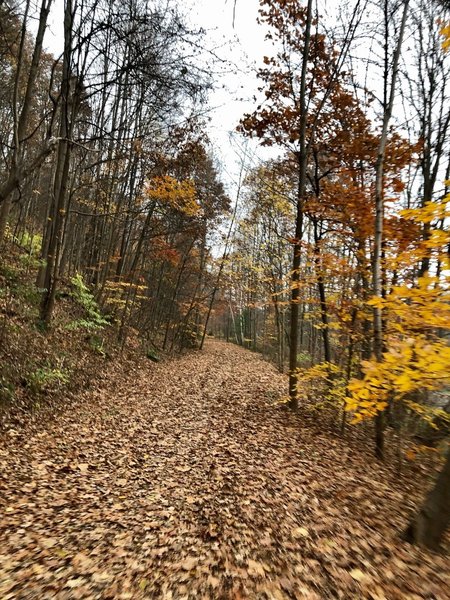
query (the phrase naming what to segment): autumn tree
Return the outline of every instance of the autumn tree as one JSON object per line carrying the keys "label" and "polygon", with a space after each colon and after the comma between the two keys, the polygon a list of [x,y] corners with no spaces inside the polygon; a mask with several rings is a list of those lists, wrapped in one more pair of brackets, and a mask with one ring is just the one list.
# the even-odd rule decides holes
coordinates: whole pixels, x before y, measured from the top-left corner
{"label": "autumn tree", "polygon": [[313,3],[309,0],[305,7],[298,0],[263,2],[260,11],[260,21],[269,27],[268,39],[274,41],[276,55],[264,58],[265,67],[258,72],[263,84],[262,90],[266,98],[252,115],[246,115],[240,124],[240,130],[247,135],[253,135],[260,138],[263,145],[279,145],[292,154],[297,166],[297,180],[295,228],[293,240],[293,259],[291,273],[291,292],[289,349],[289,386],[290,406],[295,410],[298,406],[298,394],[296,378],[299,325],[299,313],[301,301],[300,286],[300,270],[302,259],[302,240],[304,232],[305,206],[308,182],[307,173],[311,160],[311,147],[317,135],[321,117],[331,98],[340,88],[338,81],[341,75],[344,59],[358,22],[358,10],[354,16],[341,43],[341,53],[337,52],[328,44],[324,34],[320,32],[318,18],[313,15]]}
{"label": "autumn tree", "polygon": [[[185,344],[190,332],[200,336],[212,293],[211,248],[212,232],[229,204],[204,132],[205,125],[196,114],[203,110],[210,79],[197,61],[202,33],[187,27],[173,2],[162,5],[145,0],[128,0],[118,5],[97,0],[67,1],[64,5],[65,25],[64,52],[56,58],[41,52],[38,72],[33,83],[28,76],[35,42],[29,31],[32,3],[23,3],[25,14],[2,6],[6,14],[2,60],[9,79],[10,97],[17,83],[17,130],[22,102],[29,88],[35,91],[28,113],[25,137],[19,154],[33,169],[33,174],[22,179],[13,203],[11,193],[0,209],[8,242],[31,238],[41,245],[36,286],[41,294],[40,319],[48,327],[51,323],[59,287],[74,279],[94,288],[97,303],[117,322],[122,343],[130,328],[139,328],[147,342],[173,349]],[[0,174],[7,179],[10,171],[14,132],[12,126],[1,140],[5,161]],[[48,147],[47,138],[52,138],[52,152],[35,163],[32,159]],[[10,110],[6,92],[1,107],[6,116]],[[22,43],[23,62],[16,60]]]}

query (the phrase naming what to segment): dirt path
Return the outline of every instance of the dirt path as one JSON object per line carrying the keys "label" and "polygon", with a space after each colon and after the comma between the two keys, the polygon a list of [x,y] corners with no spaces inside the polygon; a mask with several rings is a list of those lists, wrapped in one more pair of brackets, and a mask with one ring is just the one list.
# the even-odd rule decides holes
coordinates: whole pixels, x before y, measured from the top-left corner
{"label": "dirt path", "polygon": [[220,342],[210,342],[206,350],[157,366],[150,363],[132,372],[116,373],[103,388],[85,395],[78,404],[48,424],[25,431],[10,431],[0,442],[0,599],[142,599],[251,599],[330,598],[386,600],[424,598],[440,600],[450,598],[449,563],[446,558],[421,552],[397,540],[396,533],[403,526],[411,484],[394,480],[388,471],[351,451],[345,442],[318,433],[273,403],[285,387],[285,379],[257,355]]}

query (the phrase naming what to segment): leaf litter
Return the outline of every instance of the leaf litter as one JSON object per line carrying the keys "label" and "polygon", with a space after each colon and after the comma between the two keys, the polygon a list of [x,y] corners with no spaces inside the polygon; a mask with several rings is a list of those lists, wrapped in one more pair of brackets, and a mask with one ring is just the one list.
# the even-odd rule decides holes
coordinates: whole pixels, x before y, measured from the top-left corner
{"label": "leaf litter", "polygon": [[54,418],[5,432],[0,441],[0,599],[205,599],[368,599],[378,600],[415,599],[444,600],[450,598],[449,562],[447,556],[428,553],[400,541],[399,534],[424,490],[411,473],[398,477],[389,467],[375,462],[368,453],[318,426],[276,404],[273,400],[285,393],[286,379],[258,355],[230,344],[210,340],[204,352],[191,353],[162,364],[142,362],[123,372],[115,370],[92,391],[87,392]]}

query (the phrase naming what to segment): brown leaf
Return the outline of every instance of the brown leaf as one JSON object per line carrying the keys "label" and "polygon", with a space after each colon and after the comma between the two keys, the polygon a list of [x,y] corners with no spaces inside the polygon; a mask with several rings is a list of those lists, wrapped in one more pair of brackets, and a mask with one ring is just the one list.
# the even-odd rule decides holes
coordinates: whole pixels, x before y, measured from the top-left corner
{"label": "brown leaf", "polygon": [[89,556],[82,552],[79,552],[72,557],[72,562],[77,572],[83,574],[89,574],[95,571],[95,563]]}
{"label": "brown leaf", "polygon": [[248,573],[252,575],[256,575],[265,576],[265,571],[264,566],[263,564],[258,562],[251,559],[250,558],[247,562],[248,566]]}
{"label": "brown leaf", "polygon": [[292,536],[296,539],[304,538],[309,537],[309,532],[306,528],[302,527],[296,527],[292,532]]}
{"label": "brown leaf", "polygon": [[184,473],[191,471],[191,467],[189,466],[179,466],[174,469],[179,472]]}
{"label": "brown leaf", "polygon": [[57,545],[58,544],[58,540],[56,538],[50,537],[48,538],[44,538],[40,540],[40,545],[47,549],[49,549]]}
{"label": "brown leaf", "polygon": [[194,557],[188,557],[180,565],[182,569],[186,571],[190,571],[196,567],[198,563],[198,559]]}
{"label": "brown leaf", "polygon": [[209,575],[206,583],[215,589],[219,587],[220,583],[220,579],[217,578],[212,575]]}
{"label": "brown leaf", "polygon": [[92,575],[91,578],[95,583],[105,583],[109,582],[113,579],[113,575],[110,573],[106,571],[101,571],[103,572],[97,572]]}
{"label": "brown leaf", "polygon": [[363,581],[368,576],[359,569],[352,569],[354,570],[350,571],[350,576],[355,580],[359,582]]}
{"label": "brown leaf", "polygon": [[85,580],[81,577],[77,577],[79,578],[74,578],[70,579],[66,582],[65,587],[68,587],[72,589],[79,587],[84,584]]}

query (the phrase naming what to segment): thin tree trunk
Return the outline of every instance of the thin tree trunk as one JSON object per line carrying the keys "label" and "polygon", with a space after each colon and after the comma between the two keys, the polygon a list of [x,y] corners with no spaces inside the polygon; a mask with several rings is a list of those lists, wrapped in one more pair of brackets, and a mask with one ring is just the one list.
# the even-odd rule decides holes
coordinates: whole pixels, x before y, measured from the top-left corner
{"label": "thin tree trunk", "polygon": [[72,130],[74,106],[70,111],[71,93],[70,87],[73,28],[73,11],[72,0],[66,0],[66,4],[64,16],[64,47],[63,70],[61,89],[61,104],[60,137],[58,145],[57,162],[54,183],[54,207],[50,229],[50,236],[44,278],[44,290],[40,310],[40,320],[48,327],[52,316],[58,277],[58,265],[65,219],[67,218],[66,211],[66,201],[71,150],[69,140]]}
{"label": "thin tree trunk", "polygon": [[321,269],[320,251],[321,253],[320,244],[320,239],[318,231],[317,220],[314,220],[314,252],[316,271],[317,284],[319,296],[322,327],[321,326],[324,352],[324,361],[331,364],[331,348],[329,336],[329,323],[328,310],[324,280]]}
{"label": "thin tree trunk", "polygon": [[306,170],[308,158],[308,153],[306,139],[307,111],[306,95],[307,71],[311,37],[312,13],[312,0],[308,0],[303,54],[300,87],[300,116],[298,164],[298,184],[295,231],[295,241],[293,247],[293,256],[291,282],[291,296],[289,367],[289,407],[294,411],[298,410],[297,370],[298,360],[299,308],[300,298],[300,272],[302,248],[304,199],[306,188]]}
{"label": "thin tree trunk", "polygon": [[[400,30],[394,54],[389,94],[389,99],[384,107],[382,130],[377,154],[375,188],[375,231],[373,269],[373,288],[374,296],[381,299],[383,295],[382,274],[382,260],[384,213],[384,201],[383,178],[385,155],[389,124],[391,118],[395,96],[395,91],[398,73],[398,69],[408,10],[409,0],[404,0]],[[373,313],[374,343],[374,351],[377,362],[383,362],[383,312],[381,306],[375,306]],[[384,457],[384,436],[385,420],[383,412],[379,412],[375,418],[375,454],[381,461]],[[385,5],[387,8],[387,0]]]}

